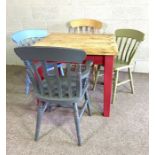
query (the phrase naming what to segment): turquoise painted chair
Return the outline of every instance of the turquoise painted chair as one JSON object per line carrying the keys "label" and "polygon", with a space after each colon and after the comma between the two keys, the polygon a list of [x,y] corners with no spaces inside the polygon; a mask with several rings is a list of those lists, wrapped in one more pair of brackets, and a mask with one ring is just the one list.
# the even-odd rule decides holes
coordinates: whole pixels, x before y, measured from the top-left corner
{"label": "turquoise painted chair", "polygon": [[[18,31],[13,34],[11,38],[12,38],[13,42],[15,42],[16,43],[18,47],[27,46],[31,46],[35,43],[48,35],[48,31],[43,29],[26,29],[24,30]],[[30,87],[31,81],[27,73],[26,75],[25,84],[26,88],[25,89],[26,95],[28,95],[30,91]],[[64,75],[62,65],[60,64],[58,64],[58,66],[62,75]],[[53,69],[53,66],[49,65],[51,66],[48,66],[48,69],[49,71]]]}
{"label": "turquoise painted chair", "polygon": [[[80,131],[80,122],[85,111],[87,110],[89,116],[91,114],[90,101],[88,92],[89,82],[89,76],[92,63],[91,61],[88,61],[84,64],[82,64],[86,57],[86,53],[82,50],[76,49],[52,47],[19,47],[15,49],[15,53],[27,64],[28,68],[28,74],[31,79],[35,94],[40,103],[38,107],[36,127],[35,136],[35,141],[37,141],[39,137],[40,130],[43,113],[47,110],[49,106],[56,105],[62,106],[66,108],[72,108],[74,112],[74,116],[76,131],[77,133],[78,145],[82,144],[81,140]],[[41,80],[40,74],[38,72],[36,63],[34,63],[35,59],[39,61],[43,69],[44,80]],[[63,76],[59,73],[57,63],[59,62],[63,62],[67,65],[64,65],[65,69],[65,75]],[[49,72],[47,70],[47,65],[53,63],[54,69]],[[83,103],[83,105],[80,104]]]}

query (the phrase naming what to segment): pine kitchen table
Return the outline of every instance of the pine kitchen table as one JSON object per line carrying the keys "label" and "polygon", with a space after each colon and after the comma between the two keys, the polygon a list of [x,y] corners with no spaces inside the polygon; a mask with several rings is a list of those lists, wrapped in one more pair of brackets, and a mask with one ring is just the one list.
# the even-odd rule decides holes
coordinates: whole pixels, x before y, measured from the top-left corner
{"label": "pine kitchen table", "polygon": [[112,34],[81,34],[61,33],[53,33],[51,34],[40,41],[34,44],[34,46],[42,46],[55,47],[59,47],[74,48],[81,49],[85,51],[87,55],[87,60],[92,60],[95,64],[99,64],[104,66],[104,76],[103,80],[104,84],[103,99],[103,116],[108,117],[110,116],[110,108],[112,93],[112,75],[113,71],[114,57],[118,54],[117,45],[115,40],[115,36]]}

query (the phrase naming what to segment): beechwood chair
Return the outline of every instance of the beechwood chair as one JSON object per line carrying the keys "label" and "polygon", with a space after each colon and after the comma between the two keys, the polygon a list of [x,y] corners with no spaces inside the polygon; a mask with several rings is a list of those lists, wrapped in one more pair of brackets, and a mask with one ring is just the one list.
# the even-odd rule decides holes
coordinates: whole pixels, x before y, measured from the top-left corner
{"label": "beechwood chair", "polygon": [[[37,42],[38,41],[44,38],[48,35],[48,31],[44,29],[23,29],[25,30],[18,31],[14,33],[13,34],[11,37],[13,42],[15,42],[18,47],[31,46]],[[28,78],[28,74],[26,74],[25,83],[25,89],[26,95],[28,95],[30,91],[30,86],[31,82],[29,76]],[[62,75],[63,75],[62,69],[62,65],[60,64],[58,64],[60,70]],[[48,70],[51,70],[52,68],[52,66],[50,66],[49,65]],[[41,68],[40,69],[41,71]]]}
{"label": "beechwood chair", "polygon": [[103,25],[102,22],[101,22],[97,20],[91,19],[77,19],[73,20],[68,23],[68,26],[69,30],[68,28],[69,33],[82,33],[87,34],[87,33],[89,34],[100,33],[100,31]]}
{"label": "beechwood chair", "polygon": [[[103,23],[101,21],[93,19],[77,19],[70,21],[68,24],[68,32],[71,33],[89,34],[100,34],[100,31],[103,27]],[[96,84],[98,71],[101,67],[101,65],[94,65],[93,68],[93,89],[94,89]]]}
{"label": "beechwood chair", "polygon": [[[133,64],[134,57],[140,44],[144,39],[144,33],[141,32],[137,30],[131,29],[119,29],[115,31],[116,39],[118,46],[118,55],[116,58],[114,68],[114,77],[113,90],[113,94],[112,103],[114,103],[116,95],[116,91],[118,86],[125,84],[129,82],[131,87],[131,93],[134,93],[134,88],[132,72]],[[119,72],[123,70],[127,68],[128,74],[129,79],[126,80],[121,82],[118,81],[119,77]]]}
{"label": "beechwood chair", "polygon": [[[38,107],[37,118],[36,128],[35,135],[35,140],[38,140],[39,136],[41,121],[43,114],[48,106],[52,106],[54,104],[61,106],[64,106],[69,108],[73,108],[74,112],[74,116],[76,128],[77,133],[78,145],[81,145],[80,126],[80,121],[83,114],[87,107],[89,116],[91,114],[90,107],[90,103],[88,91],[89,81],[88,82],[89,77],[90,69],[92,63],[88,60],[84,65],[82,63],[86,57],[86,53],[83,50],[65,48],[51,47],[18,47],[20,48],[15,48],[15,52],[25,63],[28,67],[27,72],[32,82],[33,87],[37,98],[39,99],[40,103]],[[43,68],[43,73],[44,79],[42,80],[38,72],[36,63],[33,62],[37,60]],[[64,76],[59,73],[57,63],[61,63],[61,62],[65,63]],[[49,72],[47,70],[47,66],[51,63],[55,68]],[[79,109],[79,103],[83,103],[84,100],[84,103],[81,109]]]}

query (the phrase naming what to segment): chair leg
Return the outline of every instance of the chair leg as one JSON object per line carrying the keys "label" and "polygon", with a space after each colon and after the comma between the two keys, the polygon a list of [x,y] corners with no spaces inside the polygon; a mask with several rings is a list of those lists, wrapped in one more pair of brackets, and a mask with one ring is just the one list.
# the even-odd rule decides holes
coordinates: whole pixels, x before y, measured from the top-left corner
{"label": "chair leg", "polygon": [[88,91],[86,91],[85,96],[85,100],[88,100],[87,108],[88,112],[88,115],[91,116],[92,115],[91,108],[91,104],[89,96]]}
{"label": "chair leg", "polygon": [[115,77],[113,78],[115,78],[113,86],[113,93],[112,102],[111,103],[113,104],[115,100],[117,87],[118,79],[119,75],[119,71],[117,71],[119,70],[115,71]]}
{"label": "chair leg", "polygon": [[128,72],[130,81],[131,93],[133,94],[134,93],[134,89],[133,78],[131,70],[131,68],[128,68]]}
{"label": "chair leg", "polygon": [[36,128],[35,133],[35,141],[37,141],[39,137],[40,130],[41,122],[43,114],[43,108],[42,107],[38,107],[37,116]]}
{"label": "chair leg", "polygon": [[27,73],[26,74],[25,85],[25,89],[26,95],[29,95],[30,90],[30,86],[31,82],[29,77]]}
{"label": "chair leg", "polygon": [[93,86],[93,91],[95,91],[97,82],[98,81],[98,77],[100,70],[99,71],[100,67],[100,64],[99,66],[98,64],[97,69],[95,73],[95,80]]}
{"label": "chair leg", "polygon": [[80,122],[78,108],[77,103],[73,103],[74,113],[74,117],[76,128],[77,135],[78,143],[79,147],[81,145],[81,141],[80,130]]}
{"label": "chair leg", "polygon": [[61,65],[60,68],[60,72],[63,77],[64,75],[64,71]]}
{"label": "chair leg", "polygon": [[94,86],[96,72],[97,68],[95,67],[98,67],[94,64],[93,63],[92,70],[93,82],[93,84]]}

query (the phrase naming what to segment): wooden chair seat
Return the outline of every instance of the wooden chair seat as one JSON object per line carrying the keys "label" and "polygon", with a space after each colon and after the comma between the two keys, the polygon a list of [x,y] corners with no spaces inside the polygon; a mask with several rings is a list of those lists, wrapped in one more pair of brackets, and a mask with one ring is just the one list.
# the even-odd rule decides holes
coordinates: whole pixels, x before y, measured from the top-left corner
{"label": "wooden chair seat", "polygon": [[115,64],[114,65],[114,70],[117,70],[125,68],[132,66],[127,63],[119,60],[116,60]]}

